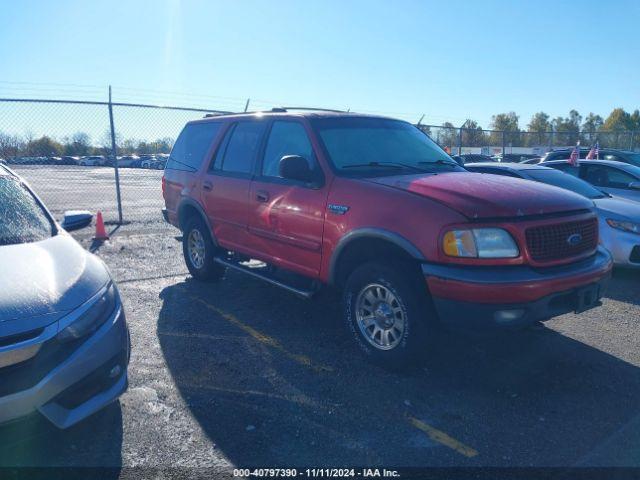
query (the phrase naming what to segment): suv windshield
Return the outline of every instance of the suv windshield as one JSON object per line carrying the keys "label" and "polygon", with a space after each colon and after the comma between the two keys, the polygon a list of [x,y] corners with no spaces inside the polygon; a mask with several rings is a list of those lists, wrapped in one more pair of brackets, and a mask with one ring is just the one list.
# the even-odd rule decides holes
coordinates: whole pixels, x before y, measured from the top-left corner
{"label": "suv windshield", "polygon": [[379,174],[445,171],[465,171],[457,163],[426,135],[409,123],[390,119],[359,117],[313,119],[312,124],[319,135],[333,165],[340,173],[361,174]]}
{"label": "suv windshield", "polygon": [[40,241],[50,237],[54,232],[54,227],[48,216],[29,191],[17,181],[12,178],[0,176],[0,246]]}
{"label": "suv windshield", "polygon": [[533,179],[537,181],[569,190],[573,191],[590,199],[605,198],[606,196],[603,192],[595,188],[588,183],[571,175],[555,170],[527,170],[527,174]]}

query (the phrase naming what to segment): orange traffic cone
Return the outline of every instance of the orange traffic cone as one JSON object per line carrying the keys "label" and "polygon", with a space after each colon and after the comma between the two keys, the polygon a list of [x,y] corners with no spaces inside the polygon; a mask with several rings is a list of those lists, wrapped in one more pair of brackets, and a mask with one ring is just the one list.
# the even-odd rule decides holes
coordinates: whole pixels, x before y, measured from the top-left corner
{"label": "orange traffic cone", "polygon": [[108,240],[109,238],[105,228],[101,211],[98,211],[96,218],[96,230],[94,240]]}

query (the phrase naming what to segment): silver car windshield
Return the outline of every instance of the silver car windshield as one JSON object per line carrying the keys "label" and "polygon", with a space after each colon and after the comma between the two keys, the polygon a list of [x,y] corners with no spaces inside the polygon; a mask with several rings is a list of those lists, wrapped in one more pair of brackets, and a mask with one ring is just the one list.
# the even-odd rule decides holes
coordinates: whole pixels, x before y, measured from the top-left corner
{"label": "silver car windshield", "polygon": [[50,237],[54,234],[55,228],[48,215],[30,192],[14,178],[0,176],[0,246],[40,241]]}

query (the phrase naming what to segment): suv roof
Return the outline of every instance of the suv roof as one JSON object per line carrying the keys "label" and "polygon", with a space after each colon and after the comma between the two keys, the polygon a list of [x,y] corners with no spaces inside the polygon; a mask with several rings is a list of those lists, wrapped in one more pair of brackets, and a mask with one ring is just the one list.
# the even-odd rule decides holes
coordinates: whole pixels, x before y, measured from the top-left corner
{"label": "suv roof", "polygon": [[244,112],[225,114],[207,114],[204,118],[193,120],[187,123],[196,123],[248,117],[289,117],[293,116],[300,117],[314,117],[318,118],[327,117],[360,117],[383,118],[388,118],[391,120],[398,120],[379,115],[374,115],[345,111],[327,109],[298,107],[282,107],[264,111]]}

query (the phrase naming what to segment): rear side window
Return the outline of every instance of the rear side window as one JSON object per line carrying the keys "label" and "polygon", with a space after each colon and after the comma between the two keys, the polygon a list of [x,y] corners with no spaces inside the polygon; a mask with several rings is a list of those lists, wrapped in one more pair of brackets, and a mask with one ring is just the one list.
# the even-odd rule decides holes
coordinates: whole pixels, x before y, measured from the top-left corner
{"label": "rear side window", "polygon": [[252,173],[257,153],[260,146],[260,142],[265,128],[265,122],[247,121],[249,122],[239,122],[230,129],[217,152],[214,164],[214,169],[232,173],[239,173],[248,174]]}
{"label": "rear side window", "polygon": [[624,189],[628,188],[629,184],[636,180],[634,177],[620,170],[606,166],[590,165],[586,169],[585,180],[590,183],[597,186]]}
{"label": "rear side window", "polygon": [[262,172],[263,175],[269,177],[280,177],[279,170],[279,161],[283,156],[292,155],[297,155],[306,159],[311,169],[315,169],[315,159],[311,143],[302,124],[295,122],[275,121],[270,132],[265,151]]}
{"label": "rear side window", "polygon": [[206,122],[206,123],[187,124],[180,134],[174,145],[169,158],[167,162],[166,169],[182,170],[194,172],[198,170],[204,159],[205,154],[211,145],[222,125],[220,122]]}
{"label": "rear side window", "polygon": [[0,176],[0,246],[4,245],[17,244],[40,241],[53,236],[53,226],[49,218],[30,192],[18,182],[10,178],[4,178]]}

